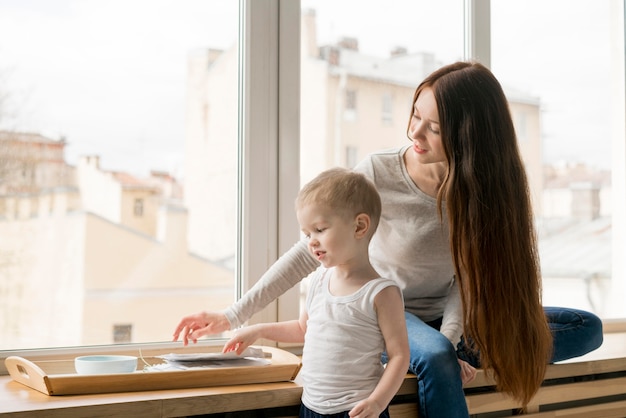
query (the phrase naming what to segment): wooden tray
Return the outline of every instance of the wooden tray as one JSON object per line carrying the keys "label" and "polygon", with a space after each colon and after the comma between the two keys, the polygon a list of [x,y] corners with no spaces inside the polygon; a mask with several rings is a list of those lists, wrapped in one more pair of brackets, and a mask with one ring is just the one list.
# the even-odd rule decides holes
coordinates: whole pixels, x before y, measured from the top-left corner
{"label": "wooden tray", "polygon": [[[31,362],[25,358],[14,356],[6,358],[5,363],[8,371],[13,380],[48,395],[67,395],[178,389],[289,381],[295,378],[301,366],[301,362],[298,356],[277,348],[262,346],[267,358],[271,358],[271,364],[267,365],[244,367],[229,367],[174,371],[147,371],[139,370],[132,373],[97,375],[78,375],[74,368],[74,359]],[[155,357],[142,357],[149,364],[163,363],[162,359]],[[142,369],[142,360],[139,358],[138,369]]]}

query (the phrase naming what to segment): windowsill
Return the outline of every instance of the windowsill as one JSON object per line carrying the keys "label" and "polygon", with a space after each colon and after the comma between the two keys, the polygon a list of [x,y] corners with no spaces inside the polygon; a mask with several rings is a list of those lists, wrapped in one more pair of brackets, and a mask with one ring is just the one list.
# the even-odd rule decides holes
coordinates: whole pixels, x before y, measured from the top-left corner
{"label": "windowsill", "polygon": [[0,416],[27,412],[29,417],[45,417],[102,416],[104,412],[109,416],[158,417],[179,417],[202,414],[273,408],[299,405],[302,388],[294,382],[286,382],[242,385],[207,388],[151,391],[106,394],[57,396],[49,396],[34,390],[14,381],[8,376],[1,376],[0,381]]}
{"label": "windowsill", "polygon": [[[63,395],[51,396],[31,388],[14,380],[8,375],[0,376],[0,416],[26,413],[30,417],[55,417],[102,416],[105,410],[107,416],[160,417],[188,416],[202,414],[299,406],[302,389],[300,385],[292,381],[281,382],[193,388],[79,395]],[[224,340],[205,340],[184,348],[181,343],[168,343],[139,345],[90,347],[44,350],[35,350],[18,354],[32,361],[66,360],[83,354],[122,354],[149,357],[172,353],[196,353],[200,351],[216,351],[206,349],[224,345]],[[6,351],[0,360],[6,371],[4,361]]]}
{"label": "windowsill", "polygon": [[[238,385],[204,388],[161,390],[105,394],[49,396],[12,380],[10,376],[0,376],[0,416],[59,417],[99,416],[103,415],[116,416],[151,417],[178,417],[204,414],[291,407],[299,406],[302,389],[298,383],[286,382]],[[556,371],[567,374],[571,370],[585,368],[586,373],[597,372],[597,360],[619,359],[620,365],[624,363],[624,349],[626,342],[625,322],[621,320],[605,324],[605,340],[603,346],[589,354],[552,367]],[[224,344],[213,340],[201,342],[197,345],[185,348],[179,343],[143,349],[145,356],[171,352],[192,352],[205,345]],[[414,375],[408,375],[398,394],[406,397],[416,393],[416,381]],[[135,345],[130,347],[119,347],[118,353],[128,352],[136,355],[137,349]],[[471,386],[481,386],[489,383],[481,376]],[[63,355],[56,354],[56,358],[69,356],[67,352]],[[405,416],[415,416],[412,411]],[[79,355],[75,352],[71,355]],[[621,366],[620,370],[626,370]]]}
{"label": "windowsill", "polygon": [[[0,417],[60,417],[67,418],[93,416],[178,417],[217,413],[257,410],[266,410],[265,416],[296,416],[302,390],[298,383],[288,382],[236,385],[207,388],[180,389],[86,395],[49,396],[14,381],[8,376],[1,376],[0,381]],[[568,401],[562,408],[570,408],[572,403],[587,402],[593,408],[611,408],[616,411],[624,411],[626,400],[619,400],[606,403],[606,395],[625,397],[624,386],[626,363],[623,350],[626,334],[606,334],[605,345],[591,355],[572,360],[571,364],[559,364],[549,366],[547,377],[554,380],[564,379],[563,384],[549,385],[535,397],[534,410],[538,410],[541,404],[551,404]],[[479,388],[478,392],[466,395],[470,412],[478,414],[514,408],[516,404],[500,395],[486,392],[480,388],[492,388],[493,382],[480,370],[476,380],[467,386],[468,389]],[[401,418],[416,416],[415,394],[417,390],[417,381],[414,375],[408,373],[394,403],[390,408],[392,415]],[[606,380],[585,379],[572,383],[569,376],[597,375],[608,372]]]}

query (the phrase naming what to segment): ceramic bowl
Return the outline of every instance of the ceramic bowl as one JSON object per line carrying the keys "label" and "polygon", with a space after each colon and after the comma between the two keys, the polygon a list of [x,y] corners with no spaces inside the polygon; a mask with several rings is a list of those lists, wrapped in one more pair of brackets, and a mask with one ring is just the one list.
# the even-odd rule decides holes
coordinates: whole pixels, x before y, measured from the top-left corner
{"label": "ceramic bowl", "polygon": [[75,368],[77,373],[85,375],[124,373],[131,373],[135,371],[137,367],[137,357],[120,355],[88,355],[88,356],[75,357]]}

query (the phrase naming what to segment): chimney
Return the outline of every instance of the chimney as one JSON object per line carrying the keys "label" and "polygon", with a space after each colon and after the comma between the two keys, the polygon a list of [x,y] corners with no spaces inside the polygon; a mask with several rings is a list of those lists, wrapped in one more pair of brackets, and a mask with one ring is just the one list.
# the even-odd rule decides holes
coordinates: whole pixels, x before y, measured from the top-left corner
{"label": "chimney", "polygon": [[326,61],[331,65],[335,66],[339,65],[340,61],[340,51],[337,47],[331,46],[325,46],[320,49],[321,54],[320,55],[322,59]]}
{"label": "chimney", "polygon": [[356,38],[352,37],[344,37],[338,42],[338,46],[345,49],[356,51],[358,51],[358,41]]}
{"label": "chimney", "polygon": [[391,50],[390,55],[392,57],[403,56],[407,54],[407,48],[399,46],[398,46]]}
{"label": "chimney", "polygon": [[575,182],[570,184],[570,189],[572,194],[571,205],[571,212],[573,217],[582,220],[593,220],[598,218],[600,214],[600,187],[592,182]]}
{"label": "chimney", "polygon": [[320,53],[317,43],[316,22],[316,11],[313,9],[306,9],[302,11],[301,26],[301,53],[305,56],[318,58]]}
{"label": "chimney", "polygon": [[94,167],[94,168],[99,170],[100,168],[100,157],[96,155],[85,155],[80,158],[82,164],[88,166]]}

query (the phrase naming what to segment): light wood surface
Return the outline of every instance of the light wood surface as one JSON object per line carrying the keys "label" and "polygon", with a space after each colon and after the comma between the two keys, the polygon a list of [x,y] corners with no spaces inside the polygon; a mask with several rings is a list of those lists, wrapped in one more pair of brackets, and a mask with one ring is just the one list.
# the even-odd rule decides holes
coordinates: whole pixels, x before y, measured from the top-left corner
{"label": "light wood surface", "polygon": [[0,418],[24,417],[67,418],[108,416],[133,417],[180,417],[210,413],[229,412],[243,410],[251,410],[299,404],[302,390],[298,384],[291,382],[268,383],[204,388],[84,395],[49,396],[18,383],[4,375],[0,379]]}
{"label": "light wood surface", "polygon": [[[95,375],[80,375],[75,372],[73,359],[32,362],[22,357],[9,357],[4,362],[13,380],[48,395],[71,395],[188,388],[220,386],[288,381],[295,379],[301,365],[300,358],[286,351],[272,347],[261,347],[270,359],[270,364],[245,367],[231,367],[185,370],[145,372],[141,370],[131,373]],[[151,357],[145,357],[141,360],[151,364],[163,363],[162,359]]]}
{"label": "light wood surface", "polygon": [[[252,410],[299,405],[302,388],[296,382],[283,382],[183,389],[144,391],[104,394],[49,396],[15,381],[9,376],[0,376],[0,418],[58,418],[127,416],[138,417],[178,417],[214,413]],[[554,385],[542,387],[524,416],[536,418],[572,417],[577,418],[626,418],[626,333],[606,334],[605,342],[601,348],[585,356],[549,366],[546,378],[564,381]],[[477,417],[494,416],[492,412],[516,408],[516,404],[504,395],[496,392],[475,394],[467,393],[466,397],[471,413]],[[417,414],[415,397],[417,392],[417,378],[409,373],[398,393],[400,402],[390,406],[391,418],[415,418]],[[481,372],[481,376],[470,387],[488,386],[493,382]],[[553,411],[539,411],[539,405],[564,403]],[[610,393],[623,398],[617,399],[601,400]],[[581,399],[587,399],[593,404],[583,405],[576,402]],[[571,376],[582,377],[582,381],[568,380]],[[598,380],[592,380],[596,375],[609,376]],[[498,416],[512,416],[512,411],[509,415],[498,413]]]}

